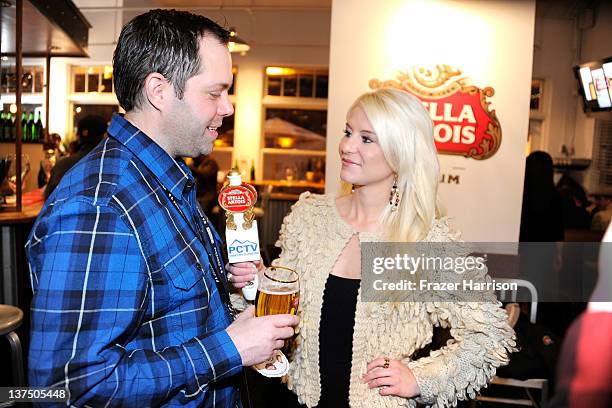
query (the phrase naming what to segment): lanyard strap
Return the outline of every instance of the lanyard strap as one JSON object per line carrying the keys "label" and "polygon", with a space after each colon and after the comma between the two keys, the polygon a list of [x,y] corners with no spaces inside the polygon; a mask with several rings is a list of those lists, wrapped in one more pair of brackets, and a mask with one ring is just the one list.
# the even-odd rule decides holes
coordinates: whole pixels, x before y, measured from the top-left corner
{"label": "lanyard strap", "polygon": [[198,209],[200,219],[204,225],[207,233],[208,241],[204,238],[201,230],[198,226],[194,227],[177,202],[173,195],[164,185],[160,183],[161,187],[175,208],[206,249],[213,277],[222,300],[228,309],[232,318],[235,318],[236,313],[230,301],[229,290],[223,277],[223,265],[220,254],[220,250],[214,238],[211,228],[205,215]]}

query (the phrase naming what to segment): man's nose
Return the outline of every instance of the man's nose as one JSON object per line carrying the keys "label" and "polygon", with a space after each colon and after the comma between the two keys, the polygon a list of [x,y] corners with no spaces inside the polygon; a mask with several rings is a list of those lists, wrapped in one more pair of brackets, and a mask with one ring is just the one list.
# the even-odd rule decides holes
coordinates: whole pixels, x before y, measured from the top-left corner
{"label": "man's nose", "polygon": [[229,99],[229,96],[226,94],[223,99],[222,103],[219,105],[218,114],[220,116],[224,116],[224,117],[232,115],[234,112],[234,108],[232,104]]}

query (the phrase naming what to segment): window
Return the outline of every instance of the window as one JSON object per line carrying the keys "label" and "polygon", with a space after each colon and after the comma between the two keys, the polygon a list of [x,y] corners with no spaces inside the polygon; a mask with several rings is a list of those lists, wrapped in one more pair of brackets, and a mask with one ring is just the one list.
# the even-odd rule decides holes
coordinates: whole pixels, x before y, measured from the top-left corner
{"label": "window", "polygon": [[593,164],[590,170],[590,177],[591,191],[604,192],[609,194],[612,190],[612,120],[600,119],[596,119],[595,124],[595,129],[593,147]]}
{"label": "window", "polygon": [[73,67],[73,86],[72,88],[74,93],[96,92],[101,93],[114,93],[113,86],[112,66],[95,66],[90,67]]}
{"label": "window", "polygon": [[326,143],[328,76],[327,69],[284,67],[265,67],[265,86],[263,104],[264,111],[263,138],[263,180],[273,180],[302,181],[321,183],[324,175]]}
{"label": "window", "polygon": [[543,87],[543,83],[544,83],[543,79],[532,79],[531,88],[530,110],[540,112],[542,112],[542,105]]}
{"label": "window", "polygon": [[[23,66],[22,87],[22,91],[24,94],[31,93],[40,93],[43,91],[44,75],[44,68],[41,66]],[[4,66],[3,64],[1,72],[0,91],[3,93],[7,93],[11,94],[16,92],[16,82],[15,65]]]}
{"label": "window", "polygon": [[264,147],[269,148],[313,150],[325,151],[326,137],[327,111],[323,110],[295,109],[281,108],[267,108],[265,114],[264,130],[265,140]]}
{"label": "window", "polygon": [[328,74],[327,70],[306,69],[285,67],[276,67],[270,66],[266,68],[266,89],[265,94],[272,96],[297,97],[314,98],[327,98],[328,90]]}

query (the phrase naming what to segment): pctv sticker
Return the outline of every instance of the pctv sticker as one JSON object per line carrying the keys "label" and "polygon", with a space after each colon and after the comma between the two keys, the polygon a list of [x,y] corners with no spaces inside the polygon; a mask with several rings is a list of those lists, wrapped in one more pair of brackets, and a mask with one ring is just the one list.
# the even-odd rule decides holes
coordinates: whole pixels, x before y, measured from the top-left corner
{"label": "pctv sticker", "polygon": [[235,240],[229,245],[228,250],[230,256],[238,256],[243,255],[247,256],[254,253],[258,253],[258,243],[247,240],[245,241]]}

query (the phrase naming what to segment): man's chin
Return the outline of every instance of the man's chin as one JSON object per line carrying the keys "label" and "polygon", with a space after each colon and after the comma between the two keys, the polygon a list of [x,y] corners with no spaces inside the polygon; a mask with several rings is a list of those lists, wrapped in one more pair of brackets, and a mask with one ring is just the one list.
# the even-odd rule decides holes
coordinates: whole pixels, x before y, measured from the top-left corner
{"label": "man's chin", "polygon": [[178,156],[182,157],[187,157],[196,158],[203,155],[208,155],[212,152],[213,148],[212,144],[207,146],[200,146],[197,148],[193,147],[184,149],[184,151]]}

